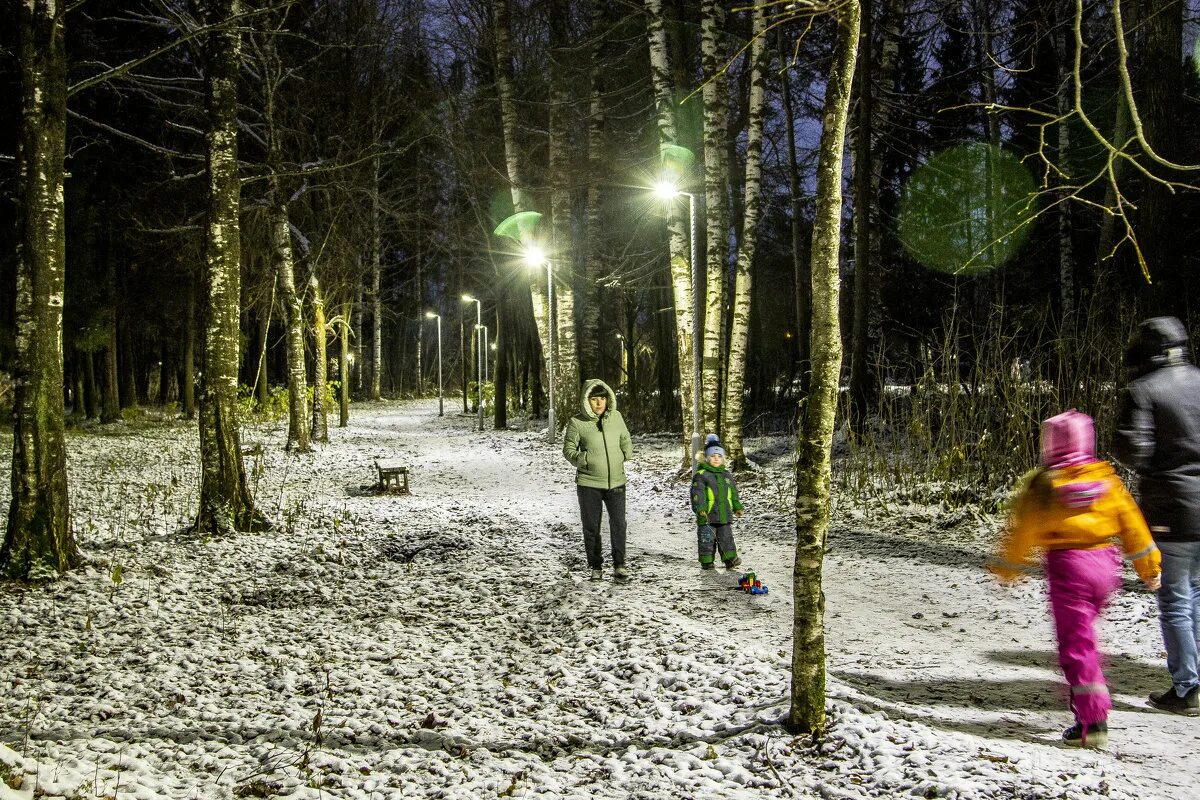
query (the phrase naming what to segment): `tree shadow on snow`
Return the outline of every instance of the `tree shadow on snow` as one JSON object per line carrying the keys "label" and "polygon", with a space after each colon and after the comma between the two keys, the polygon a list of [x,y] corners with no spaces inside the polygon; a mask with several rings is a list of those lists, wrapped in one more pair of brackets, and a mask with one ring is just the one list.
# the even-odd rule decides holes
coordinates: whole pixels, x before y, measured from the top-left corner
{"label": "tree shadow on snow", "polygon": [[976,567],[982,570],[987,557],[976,550],[939,543],[931,534],[930,539],[916,540],[891,536],[866,529],[839,527],[830,531],[827,555],[837,556],[839,550],[843,549],[859,554],[915,562],[924,562],[940,566],[957,567]]}
{"label": "tree shadow on snow", "polygon": [[[1170,680],[1164,664],[1157,665],[1125,654],[1107,654],[1103,655],[1103,669],[1111,690],[1115,693],[1136,694],[1145,694],[1157,689],[1162,689]],[[1001,663],[1023,666],[1041,667],[1050,670],[1057,670],[1057,654],[1051,651],[1025,650],[1005,650],[987,652],[988,659]]]}
{"label": "tree shadow on snow", "polygon": [[[1033,678],[1020,678],[1007,681],[981,678],[933,678],[928,680],[898,681],[863,672],[837,671],[836,677],[864,694],[890,702],[919,706],[945,706],[991,710],[1028,710],[1043,711],[1067,707],[1067,686],[1060,680]],[[1114,697],[1113,709],[1142,711],[1146,709],[1121,702]]]}

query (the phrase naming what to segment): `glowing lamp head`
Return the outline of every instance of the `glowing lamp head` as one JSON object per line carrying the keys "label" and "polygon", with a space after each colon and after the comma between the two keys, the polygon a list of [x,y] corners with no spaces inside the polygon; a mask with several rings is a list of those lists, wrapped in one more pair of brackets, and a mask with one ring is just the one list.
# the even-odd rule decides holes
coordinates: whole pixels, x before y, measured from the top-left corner
{"label": "glowing lamp head", "polygon": [[463,302],[476,302],[476,298],[469,294],[463,294],[461,298]]}
{"label": "glowing lamp head", "polygon": [[525,248],[524,253],[524,258],[528,265],[532,267],[539,267],[545,265],[546,261],[546,257],[544,251],[539,247],[535,245],[530,245]]}
{"label": "glowing lamp head", "polygon": [[440,316],[436,313],[431,311],[427,311],[425,315],[426,317],[432,319],[437,318]]}
{"label": "glowing lamp head", "polygon": [[679,196],[680,191],[675,184],[667,180],[661,180],[655,185],[654,190],[655,195],[661,199],[665,200],[669,200]]}

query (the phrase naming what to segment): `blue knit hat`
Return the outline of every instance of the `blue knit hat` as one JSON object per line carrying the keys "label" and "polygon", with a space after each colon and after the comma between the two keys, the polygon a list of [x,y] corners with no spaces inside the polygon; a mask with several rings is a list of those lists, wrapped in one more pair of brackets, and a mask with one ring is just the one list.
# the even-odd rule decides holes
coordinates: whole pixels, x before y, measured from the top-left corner
{"label": "blue knit hat", "polygon": [[709,434],[706,438],[704,453],[705,459],[716,453],[723,457],[726,457],[726,453],[718,438],[717,434]]}

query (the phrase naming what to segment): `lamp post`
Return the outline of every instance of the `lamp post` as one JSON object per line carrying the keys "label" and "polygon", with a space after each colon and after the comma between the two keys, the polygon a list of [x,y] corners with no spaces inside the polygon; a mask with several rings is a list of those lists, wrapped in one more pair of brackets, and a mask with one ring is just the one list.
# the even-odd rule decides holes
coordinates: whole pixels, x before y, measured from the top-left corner
{"label": "lamp post", "polygon": [[439,416],[444,416],[444,404],[442,374],[442,345],[441,322],[441,315],[431,311],[426,313],[427,318],[436,319],[437,329],[438,372]]}
{"label": "lamp post", "polygon": [[655,194],[665,200],[672,200],[679,196],[687,196],[689,200],[689,215],[691,290],[693,311],[692,330],[692,397],[693,427],[689,457],[693,474],[698,468],[696,454],[701,448],[700,417],[701,330],[699,324],[699,280],[696,226],[696,196],[692,193],[683,191],[667,179],[656,184]]}
{"label": "lamp post", "polygon": [[555,421],[555,325],[553,291],[553,281],[552,264],[539,247],[531,245],[525,248],[525,260],[532,269],[545,265],[547,273],[547,326],[548,368],[547,373],[549,403],[548,416],[548,440],[552,445],[556,440]]}
{"label": "lamp post", "polygon": [[486,383],[489,379],[489,366],[488,362],[489,342],[489,331],[487,325],[481,325],[482,331],[482,347],[481,352],[483,355],[483,362],[482,367],[483,381]]}
{"label": "lamp post", "polygon": [[481,321],[481,302],[476,298],[468,294],[464,294],[461,299],[465,302],[475,302],[477,311],[477,322],[475,327],[477,336],[476,347],[477,345],[477,400],[478,430],[483,431],[483,399],[482,395],[483,377],[483,360],[482,351],[479,347],[478,335],[483,327]]}

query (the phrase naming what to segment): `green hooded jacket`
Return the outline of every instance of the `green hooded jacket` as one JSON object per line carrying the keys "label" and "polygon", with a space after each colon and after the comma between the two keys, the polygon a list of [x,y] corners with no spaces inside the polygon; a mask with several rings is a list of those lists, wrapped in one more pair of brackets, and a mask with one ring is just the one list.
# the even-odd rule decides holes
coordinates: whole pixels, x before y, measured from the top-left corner
{"label": "green hooded jacket", "polygon": [[691,500],[692,508],[696,515],[698,525],[723,525],[729,523],[734,513],[743,510],[734,476],[723,467],[715,467],[701,462],[693,479],[691,490]]}
{"label": "green hooded jacket", "polygon": [[[582,412],[571,418],[567,426],[564,441],[563,456],[577,468],[576,484],[580,486],[604,489],[611,489],[625,485],[626,479],[623,463],[633,457],[630,436],[622,417],[616,407],[616,395],[602,380],[594,379],[587,382],[583,389],[581,399]],[[608,395],[606,410],[600,417],[593,413],[587,397],[596,385],[602,387]]]}

